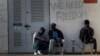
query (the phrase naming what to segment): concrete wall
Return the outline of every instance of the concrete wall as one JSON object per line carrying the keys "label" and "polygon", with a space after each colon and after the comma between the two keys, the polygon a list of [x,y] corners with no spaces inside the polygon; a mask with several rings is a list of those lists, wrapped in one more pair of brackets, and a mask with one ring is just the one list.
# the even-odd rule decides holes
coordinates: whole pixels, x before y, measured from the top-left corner
{"label": "concrete wall", "polygon": [[[97,40],[98,48],[99,53],[100,51],[100,43],[99,45],[100,41],[99,42],[100,38],[100,25],[99,27],[100,23],[100,18],[99,20],[100,16],[100,0],[98,0],[98,3],[92,4],[85,4],[84,5],[83,0],[66,0],[66,2],[68,2],[66,6],[66,9],[62,9],[61,7],[58,7],[62,5],[60,5],[54,4],[55,2],[58,3],[62,3],[62,1],[65,1],[63,0],[59,0],[61,2],[57,2],[58,0],[50,0],[52,4],[53,2],[54,5],[57,5],[55,6],[58,8],[54,9],[55,7],[50,7],[50,20],[51,24],[53,22],[57,23],[57,28],[59,28],[64,33],[65,41],[66,39],[65,48],[66,52],[71,52],[72,48],[72,44],[71,40],[74,39],[75,39],[77,43],[78,43],[80,47],[82,47],[81,44],[82,44],[78,37],[79,36],[79,32],[80,30],[84,25],[83,26],[83,22],[85,19],[89,19],[91,24],[91,27],[94,28],[95,32],[94,38],[98,39]],[[7,53],[8,51],[8,27],[7,29],[8,25],[7,23],[8,18],[7,15],[8,17],[7,12],[7,0],[0,0],[0,53]],[[75,46],[76,49],[75,50],[76,52],[80,52],[81,50],[79,47]],[[74,6],[75,4],[72,3],[76,3],[78,5]],[[78,3],[74,1],[78,1],[80,3]],[[57,15],[56,13],[57,11]],[[75,2],[72,2],[73,1]],[[69,3],[71,4],[68,4]]]}
{"label": "concrete wall", "polygon": [[91,23],[91,27],[94,28],[95,31],[94,38],[96,38],[97,42],[97,46],[99,46],[97,48],[100,53],[100,47],[99,49],[100,45],[100,0],[98,0],[97,4],[85,4],[84,7],[87,11],[87,19],[89,19]]}
{"label": "concrete wall", "polygon": [[[77,44],[80,46],[78,47],[78,46],[75,46],[75,52],[79,52],[83,51],[79,48],[80,47],[82,47],[82,43],[79,38],[79,33],[81,28],[84,27],[83,23],[85,19],[89,19],[90,21],[91,27],[94,28],[95,33],[94,35],[94,39],[95,37],[97,41],[97,45],[99,46],[97,46],[99,53],[100,51],[100,43],[99,45],[100,41],[99,42],[100,38],[100,18],[99,20],[100,16],[100,0],[98,0],[98,1],[97,3],[87,4],[83,3],[83,0],[50,0],[50,21],[51,23],[55,23],[57,24],[57,28],[61,30],[63,33],[66,41],[65,46],[65,51],[67,52],[71,52],[72,50],[72,42],[71,40],[75,39]],[[86,51],[90,51],[90,47],[89,49],[88,47]]]}
{"label": "concrete wall", "polygon": [[8,25],[7,19],[8,21],[7,12],[7,0],[0,0],[0,53],[7,53],[8,51],[8,27],[7,29]]}

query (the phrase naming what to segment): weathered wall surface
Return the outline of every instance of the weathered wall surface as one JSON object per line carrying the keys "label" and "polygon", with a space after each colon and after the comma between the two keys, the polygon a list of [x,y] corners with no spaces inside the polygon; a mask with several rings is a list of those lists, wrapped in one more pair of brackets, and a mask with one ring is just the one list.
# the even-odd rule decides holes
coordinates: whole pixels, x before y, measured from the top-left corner
{"label": "weathered wall surface", "polygon": [[8,51],[8,27],[7,29],[8,25],[8,20],[7,22],[8,18],[7,15],[8,17],[7,12],[7,0],[0,0],[0,53],[7,53]]}
{"label": "weathered wall surface", "polygon": [[[67,52],[71,52],[72,50],[72,41],[70,40],[74,40],[73,39],[77,41],[75,42],[79,45],[77,46],[76,44],[75,48],[75,52],[79,52],[83,51],[78,47],[82,47],[82,43],[79,38],[80,29],[85,26],[84,25],[84,23],[83,25],[85,19],[89,19],[90,21],[90,25],[93,29],[94,27],[95,35],[94,33],[94,38],[96,38],[98,47],[98,51],[100,51],[100,43],[99,45],[100,41],[99,42],[100,38],[100,18],[99,20],[100,16],[100,0],[97,1],[99,2],[95,3],[87,3],[89,4],[83,3],[83,0],[50,0],[50,22],[52,23],[56,23],[57,25],[57,29],[58,27],[61,31],[62,30],[63,33],[66,41],[65,46],[66,53]],[[86,50],[90,51],[90,48],[89,48]]]}

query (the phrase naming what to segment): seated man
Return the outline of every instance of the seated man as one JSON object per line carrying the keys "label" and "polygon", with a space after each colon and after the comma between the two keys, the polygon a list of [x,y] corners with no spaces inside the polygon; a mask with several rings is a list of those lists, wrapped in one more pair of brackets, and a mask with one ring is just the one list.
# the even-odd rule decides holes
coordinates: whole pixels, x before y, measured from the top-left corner
{"label": "seated man", "polygon": [[94,37],[93,39],[94,31],[89,25],[90,25],[89,20],[86,20],[84,21],[85,27],[81,29],[79,38],[82,39],[80,40],[86,44],[89,43],[93,43],[94,47],[92,48],[95,49],[95,54],[97,51],[97,46],[96,39]]}
{"label": "seated man", "polygon": [[34,55],[41,54],[40,50],[44,50],[45,47],[46,49],[46,39],[44,34],[45,32],[45,30],[42,26],[37,33],[36,31],[33,36],[33,45]]}
{"label": "seated man", "polygon": [[61,42],[64,42],[64,38],[62,32],[60,30],[56,29],[56,24],[54,23],[51,24],[51,29],[50,29],[48,34],[49,34],[50,41],[49,44],[49,52],[50,54],[54,46],[55,42],[57,43],[57,42],[61,44],[62,47],[63,43]]}

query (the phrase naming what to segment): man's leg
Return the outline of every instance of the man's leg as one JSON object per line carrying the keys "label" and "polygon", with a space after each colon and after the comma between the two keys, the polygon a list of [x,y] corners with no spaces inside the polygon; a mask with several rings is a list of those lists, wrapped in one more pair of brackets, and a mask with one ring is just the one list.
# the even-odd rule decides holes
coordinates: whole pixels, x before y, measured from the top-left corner
{"label": "man's leg", "polygon": [[39,48],[38,44],[39,46],[39,41],[37,41],[33,43],[33,46],[34,54],[35,56],[37,54],[38,46]]}
{"label": "man's leg", "polygon": [[93,43],[93,50],[94,48],[96,53],[97,51],[97,43],[95,38],[93,38],[89,41]]}
{"label": "man's leg", "polygon": [[66,40],[62,39],[62,46],[61,44],[62,50],[62,55],[64,51],[64,45],[65,41]]}
{"label": "man's leg", "polygon": [[49,52],[51,52],[54,46],[54,44],[55,40],[53,39],[51,39],[49,45]]}
{"label": "man's leg", "polygon": [[97,51],[97,44],[96,39],[93,39],[93,43],[94,45],[93,50],[94,48],[96,53]]}

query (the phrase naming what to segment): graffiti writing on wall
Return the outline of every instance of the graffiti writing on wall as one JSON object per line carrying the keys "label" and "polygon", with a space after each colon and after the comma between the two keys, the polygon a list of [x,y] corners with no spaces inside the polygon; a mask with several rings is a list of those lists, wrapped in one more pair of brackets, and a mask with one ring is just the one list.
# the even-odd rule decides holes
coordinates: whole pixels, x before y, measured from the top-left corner
{"label": "graffiti writing on wall", "polygon": [[63,20],[61,21],[68,20],[73,20],[78,18],[82,18],[86,16],[86,12],[83,8],[83,4],[84,6],[83,1],[79,0],[51,0],[50,3],[50,13],[53,14],[51,17],[54,16],[56,17],[56,20]]}
{"label": "graffiti writing on wall", "polygon": [[73,20],[79,18],[83,18],[85,14],[86,15],[87,14],[83,11],[77,11],[73,12],[75,11],[69,12],[63,12],[59,11],[57,12],[56,13],[56,20],[63,20],[61,21],[68,20]]}

